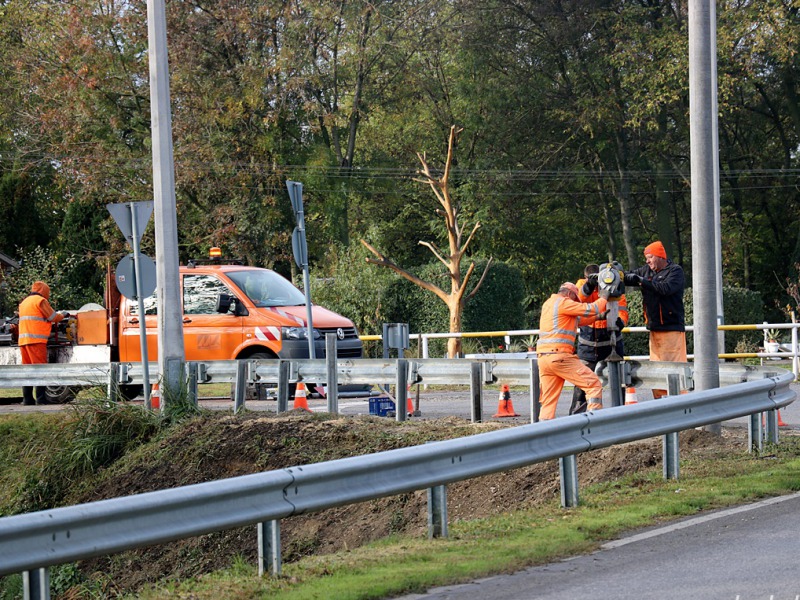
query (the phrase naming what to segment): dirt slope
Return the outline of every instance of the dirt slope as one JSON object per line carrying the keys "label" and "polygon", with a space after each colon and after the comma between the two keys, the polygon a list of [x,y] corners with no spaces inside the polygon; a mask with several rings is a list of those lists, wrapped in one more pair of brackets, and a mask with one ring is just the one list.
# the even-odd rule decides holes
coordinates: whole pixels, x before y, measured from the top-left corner
{"label": "dirt slope", "polygon": [[[164,438],[137,451],[103,473],[94,489],[70,499],[70,503],[86,502],[402,447],[434,440],[474,434],[506,427],[503,423],[472,424],[458,418],[400,423],[382,418],[332,418],[306,415],[268,416],[249,414],[234,416],[216,413],[201,416]],[[285,563],[306,555],[352,548],[395,532],[422,535],[426,534],[426,491],[422,491],[287,519],[281,522],[283,559]],[[179,579],[228,566],[238,554],[255,563],[257,555],[256,527],[248,527],[85,562],[82,567],[86,572],[103,573],[117,590],[135,590],[143,584],[167,577]],[[558,461],[553,461],[448,486],[448,516],[451,522],[511,511],[559,498]],[[661,438],[591,452],[581,456],[579,466],[581,485],[616,479],[626,473],[652,468],[661,461]],[[681,434],[681,452],[708,451],[734,445],[741,449],[742,442],[693,430]]]}

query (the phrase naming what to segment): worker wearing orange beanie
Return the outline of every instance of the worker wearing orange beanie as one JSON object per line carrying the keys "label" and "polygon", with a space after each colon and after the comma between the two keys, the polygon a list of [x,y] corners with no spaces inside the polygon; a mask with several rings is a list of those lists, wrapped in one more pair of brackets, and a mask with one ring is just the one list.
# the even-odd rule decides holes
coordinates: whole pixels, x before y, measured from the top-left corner
{"label": "worker wearing orange beanie", "polygon": [[[625,273],[624,280],[627,286],[641,286],[645,323],[649,331],[649,349],[651,361],[669,361],[686,362],[685,314],[683,302],[685,279],[682,267],[668,259],[666,250],[662,242],[656,241],[645,247],[644,252],[646,265]],[[666,395],[666,390],[653,389],[655,399]]]}

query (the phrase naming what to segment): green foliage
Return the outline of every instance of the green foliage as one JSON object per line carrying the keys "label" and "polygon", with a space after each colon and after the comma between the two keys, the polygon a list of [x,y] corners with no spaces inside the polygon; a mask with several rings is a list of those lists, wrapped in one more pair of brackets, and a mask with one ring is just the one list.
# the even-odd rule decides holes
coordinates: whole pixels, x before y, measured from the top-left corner
{"label": "green foliage", "polygon": [[366,262],[366,258],[372,255],[359,243],[348,248],[338,247],[336,251],[331,253],[324,269],[312,270],[311,292],[314,303],[324,306],[353,320],[360,334],[380,334],[382,330],[382,323],[387,322],[383,298],[384,291],[396,276],[387,269],[377,267]]}
{"label": "green foliage", "polygon": [[75,280],[72,273],[83,268],[85,263],[81,257],[69,255],[60,260],[53,250],[37,247],[23,254],[20,260],[21,268],[11,273],[7,276],[2,294],[2,307],[4,315],[12,315],[18,305],[30,292],[32,283],[37,280],[43,280],[51,289],[50,303],[57,310],[77,309],[89,302],[102,302],[102,297],[98,293]]}
{"label": "green foliage", "polygon": [[[520,270],[508,263],[493,262],[477,294],[466,302],[462,316],[462,332],[500,331],[526,328],[524,305],[526,294]],[[409,323],[410,332],[449,332],[449,312],[446,305],[437,297],[407,280],[398,277],[384,292],[383,304],[388,321]],[[449,292],[449,277],[440,263],[432,263],[420,269],[419,276],[424,280],[434,283]],[[474,271],[467,288],[466,297],[475,287],[487,263],[486,259],[476,257]],[[443,353],[446,340],[434,340],[431,344],[431,354]],[[461,266],[464,274],[467,270],[469,263]]]}
{"label": "green foliage", "polygon": [[[743,324],[755,324],[763,321],[764,307],[760,293],[741,288],[723,287],[723,307],[726,323]],[[737,352],[737,347],[745,347],[761,340],[761,333],[757,331],[725,331],[725,353]],[[628,287],[626,291],[629,314],[629,326],[645,326],[644,320],[641,293],[640,289]],[[625,335],[625,355],[649,355],[648,334],[637,334]],[[683,299],[687,324],[693,324],[693,297],[692,288],[686,288]],[[693,353],[693,334],[687,332],[687,353]]]}
{"label": "green foliage", "polygon": [[48,435],[31,439],[21,459],[31,467],[14,503],[14,512],[28,512],[50,508],[58,505],[73,484],[84,475],[112,463],[129,449],[152,437],[159,430],[161,416],[145,410],[142,406],[110,402],[105,398],[82,400],[71,406],[73,415]]}

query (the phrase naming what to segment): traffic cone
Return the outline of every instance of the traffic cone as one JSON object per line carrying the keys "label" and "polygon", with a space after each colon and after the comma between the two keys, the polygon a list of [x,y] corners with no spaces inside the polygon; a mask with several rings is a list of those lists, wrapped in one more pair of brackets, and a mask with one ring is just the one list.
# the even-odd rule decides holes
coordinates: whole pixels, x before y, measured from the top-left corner
{"label": "traffic cone", "polygon": [[160,391],[159,384],[157,383],[152,385],[151,391],[150,400],[151,409],[156,410],[160,410]]}
{"label": "traffic cone", "polygon": [[[779,410],[777,410],[777,423],[778,427],[788,427],[789,425],[783,421]],[[765,425],[765,419],[766,418],[762,417],[762,427],[766,426]]]}
{"label": "traffic cone", "polygon": [[410,391],[411,387],[410,384],[407,388],[407,416],[412,417],[414,414],[414,407]]}
{"label": "traffic cone", "polygon": [[624,404],[627,405],[637,404],[638,401],[635,388],[631,387],[626,387],[625,400]]}
{"label": "traffic cone", "polygon": [[493,418],[504,417],[517,417],[521,415],[515,413],[511,399],[509,387],[507,384],[502,384],[499,400],[498,412],[492,416]]}
{"label": "traffic cone", "polygon": [[307,394],[305,384],[302,382],[298,382],[296,385],[296,391],[294,399],[293,410],[303,410],[311,412],[308,406],[307,399]]}

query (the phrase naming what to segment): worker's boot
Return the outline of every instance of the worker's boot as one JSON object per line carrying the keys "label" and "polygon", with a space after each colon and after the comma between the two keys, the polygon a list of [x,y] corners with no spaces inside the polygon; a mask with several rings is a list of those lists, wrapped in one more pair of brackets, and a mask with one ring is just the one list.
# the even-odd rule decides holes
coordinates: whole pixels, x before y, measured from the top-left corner
{"label": "worker's boot", "polygon": [[34,405],[33,391],[33,387],[29,386],[25,386],[22,388],[23,392],[23,400],[22,405]]}
{"label": "worker's boot", "polygon": [[36,389],[36,405],[44,405],[53,404],[47,397],[45,387],[39,385]]}

